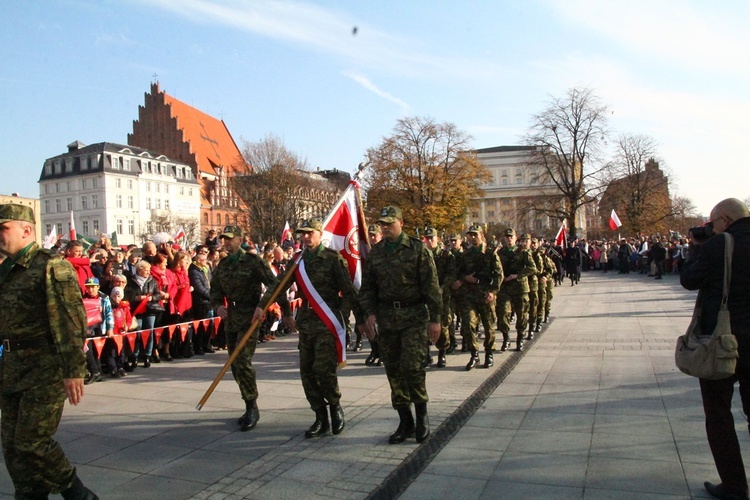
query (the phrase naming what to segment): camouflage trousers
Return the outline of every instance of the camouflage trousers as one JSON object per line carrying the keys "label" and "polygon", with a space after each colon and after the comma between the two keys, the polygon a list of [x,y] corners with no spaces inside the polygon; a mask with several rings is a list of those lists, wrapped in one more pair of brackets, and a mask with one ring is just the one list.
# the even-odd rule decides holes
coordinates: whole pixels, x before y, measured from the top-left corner
{"label": "camouflage trousers", "polygon": [[75,475],[75,469],[66,457],[60,445],[53,438],[61,418],[66,397],[62,383],[58,380],[59,385],[38,386],[19,392],[3,393],[0,408],[0,432],[5,463],[14,485],[17,496],[37,494],[46,497],[50,493],[58,493],[70,487]]}
{"label": "camouflage trousers", "polygon": [[532,329],[535,327],[537,315],[538,315],[540,302],[539,299],[539,290],[538,288],[535,290],[531,290],[529,293],[529,303],[528,320],[529,328]]}
{"label": "camouflage trousers", "polygon": [[438,350],[445,350],[450,346],[451,338],[455,338],[452,331],[454,327],[453,320],[453,313],[451,305],[452,303],[450,291],[448,289],[444,289],[442,295],[443,302],[442,300],[443,307],[441,313],[441,333],[435,345]]}
{"label": "camouflage trousers", "polygon": [[548,280],[545,291],[546,295],[544,314],[548,317],[550,315],[551,305],[554,293],[554,280]]}
{"label": "camouflage trousers", "polygon": [[467,299],[462,302],[462,308],[461,329],[465,344],[473,352],[478,351],[478,330],[480,321],[485,331],[484,345],[485,352],[492,353],[494,349],[495,337],[495,332],[494,325],[496,320],[494,303],[487,303],[482,300],[477,300]]}
{"label": "camouflage trousers", "polygon": [[528,326],[529,294],[525,293],[510,295],[500,293],[497,298],[497,313],[499,321],[500,330],[505,341],[509,340],[510,324],[510,315],[513,310],[516,314],[516,329],[518,336],[523,336]]}
{"label": "camouflage trousers", "polygon": [[391,389],[391,399],[393,408],[397,410],[407,408],[413,403],[422,403],[428,401],[425,378],[425,370],[422,366],[425,354],[425,347],[428,341],[426,321],[415,321],[409,323],[401,329],[385,329],[381,323],[378,338],[381,358],[384,364],[386,373]]}
{"label": "camouflage trousers", "polygon": [[[302,309],[298,316],[299,339],[300,371],[301,382],[307,399],[312,409],[317,410],[324,408],[326,404],[335,405],[339,403],[341,396],[336,373],[338,363],[336,343],[333,334],[317,317],[311,309]],[[309,314],[316,316],[310,318]]]}
{"label": "camouflage trousers", "polygon": [[[252,360],[256,349],[258,338],[258,328],[251,336],[248,341],[231,366],[232,374],[239,387],[241,394],[243,400],[248,401],[258,398],[258,390],[256,380],[256,373],[252,364]],[[230,356],[233,353],[237,344],[245,334],[247,329],[239,331],[226,330],[228,352]]]}

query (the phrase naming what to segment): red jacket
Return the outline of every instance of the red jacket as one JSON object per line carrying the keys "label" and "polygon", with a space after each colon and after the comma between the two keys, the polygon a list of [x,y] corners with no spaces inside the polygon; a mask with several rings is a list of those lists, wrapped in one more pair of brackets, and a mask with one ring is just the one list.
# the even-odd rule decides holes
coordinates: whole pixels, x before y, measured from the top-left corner
{"label": "red jacket", "polygon": [[78,258],[72,257],[65,257],[66,260],[71,263],[76,271],[78,278],[79,284],[81,288],[82,292],[85,296],[85,288],[84,284],[87,279],[94,276],[90,266],[90,259],[83,257]]}

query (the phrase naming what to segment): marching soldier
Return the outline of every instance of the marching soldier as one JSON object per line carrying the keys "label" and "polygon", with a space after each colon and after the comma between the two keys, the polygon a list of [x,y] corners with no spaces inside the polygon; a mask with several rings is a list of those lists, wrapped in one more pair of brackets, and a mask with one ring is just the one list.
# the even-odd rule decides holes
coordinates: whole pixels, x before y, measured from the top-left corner
{"label": "marching soldier", "polygon": [[529,292],[528,276],[537,272],[530,252],[525,248],[516,246],[517,235],[513,229],[507,229],[504,234],[504,247],[498,252],[502,265],[504,277],[500,291],[497,298],[497,314],[500,320],[500,328],[503,338],[502,351],[507,350],[509,342],[510,322],[510,314],[512,310],[516,310],[516,330],[517,334],[516,347],[519,352],[523,349],[523,340],[528,322]]}
{"label": "marching soldier", "polygon": [[528,276],[529,290],[528,334],[527,339],[531,340],[536,327],[536,319],[538,311],[539,297],[538,299],[539,289],[539,279],[542,269],[531,248],[532,242],[531,234],[525,233],[520,237],[520,246],[528,250],[537,270]]}
{"label": "marching soldier", "polygon": [[[449,329],[449,336],[450,340],[449,345],[446,351],[446,354],[452,354],[457,347],[456,330],[456,322],[460,324],[461,312],[460,305],[453,294],[451,292],[451,313]],[[462,242],[462,237],[460,233],[453,233],[450,237],[450,245],[449,249],[454,256],[457,263],[463,251]],[[466,352],[467,349],[462,338],[462,352]]]}
{"label": "marching soldier", "polygon": [[456,260],[453,254],[446,248],[440,249],[439,244],[437,231],[433,228],[427,228],[425,231],[425,244],[429,250],[433,253],[433,258],[435,262],[438,275],[438,281],[441,289],[442,299],[441,326],[441,333],[436,345],[438,349],[438,358],[437,367],[442,368],[446,366],[446,351],[450,344],[450,340],[449,331],[452,318],[451,303],[451,287],[456,279]]}
{"label": "marching soldier", "polygon": [[494,329],[495,317],[494,307],[497,293],[503,278],[503,272],[497,254],[485,243],[483,227],[473,224],[466,233],[471,247],[463,253],[459,261],[457,277],[452,289],[458,292],[458,300],[461,304],[463,316],[461,320],[463,333],[471,354],[466,370],[471,370],[479,363],[477,334],[480,320],[485,330],[485,337],[484,341],[485,355],[484,367],[488,368],[494,365],[494,358],[493,354],[495,337]]}
{"label": "marching soldier", "polygon": [[551,274],[547,281],[546,286],[545,301],[544,314],[542,322],[547,323],[549,319],[551,308],[551,304],[554,293],[554,287],[556,286],[555,277],[558,271],[557,266],[554,260],[548,252],[553,251],[551,244],[543,254],[545,261],[545,265]]}
{"label": "marching soldier", "polygon": [[[375,338],[369,340],[371,351],[365,361],[365,365],[372,366],[382,366],[382,361],[380,358],[380,353],[377,339]],[[382,240],[382,232],[380,227],[377,223],[369,226],[368,231],[368,236],[371,249],[373,247]]]}
{"label": "marching soldier", "polygon": [[[266,285],[267,289],[276,289],[277,281],[268,263],[256,254],[246,252],[241,248],[244,234],[243,230],[236,226],[226,226],[220,236],[228,255],[220,261],[212,277],[210,293],[211,304],[224,321],[229,353],[231,355],[238,342],[250,327],[255,309],[261,297],[262,285]],[[242,351],[232,364],[231,369],[245,403],[245,413],[237,420],[242,432],[251,430],[255,427],[259,418],[259,412],[257,404],[258,391],[255,371],[252,362],[258,339],[257,329],[245,345]],[[285,294],[281,294],[276,300],[282,308],[289,307]]]}
{"label": "marching soldier", "polygon": [[[308,438],[321,436],[330,429],[334,435],[340,434],[345,427],[344,412],[340,404],[341,395],[336,372],[338,365],[337,338],[345,334],[345,323],[349,321],[341,312],[352,310],[361,324],[357,294],[343,259],[338,252],[324,247],[322,243],[322,220],[316,218],[303,221],[297,231],[302,234],[302,242],[305,248],[293,279],[287,280],[284,291],[296,281],[304,303],[297,313],[298,328],[288,303],[283,309],[283,322],[290,331],[299,331],[300,376],[306,397],[316,415],[315,421],[304,435]],[[263,306],[270,301],[273,290],[269,289],[261,299],[253,319],[263,319]],[[328,417],[327,404],[330,409],[330,425]],[[329,323],[334,330],[329,329]]]}
{"label": "marching soldier", "polygon": [[[425,370],[421,363],[424,358],[424,347],[428,341],[437,342],[441,331],[440,314],[442,305],[436,268],[431,254],[422,242],[404,233],[402,212],[399,207],[389,206],[382,209],[378,220],[385,239],[372,248],[363,275],[363,282],[360,292],[360,302],[367,318],[366,327],[368,338],[375,337],[375,325],[377,320],[379,347],[391,389],[392,406],[399,412],[400,423],[397,429],[388,439],[391,444],[400,443],[413,436],[421,443],[429,436],[430,431],[427,413],[428,398],[425,381]],[[415,404],[416,422],[411,411],[411,403]]]}

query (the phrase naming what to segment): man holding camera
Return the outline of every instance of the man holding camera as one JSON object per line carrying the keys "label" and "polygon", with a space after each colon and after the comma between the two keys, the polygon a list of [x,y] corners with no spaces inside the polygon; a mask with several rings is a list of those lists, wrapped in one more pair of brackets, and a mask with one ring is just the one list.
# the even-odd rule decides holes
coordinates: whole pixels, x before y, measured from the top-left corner
{"label": "man holding camera", "polygon": [[750,268],[746,264],[750,258],[750,212],[745,204],[738,199],[730,198],[719,202],[710,213],[711,222],[704,227],[690,229],[693,246],[690,257],[681,270],[681,285],[689,290],[699,290],[699,298],[702,302],[701,330],[707,334],[714,332],[722,299],[724,272],[725,237],[720,234],[727,231],[734,239],[734,249],[732,258],[731,281],[727,303],[731,319],[731,331],[737,338],[739,355],[735,375],[723,380],[699,380],[704,409],[707,438],[721,480],[721,484],[703,483],[708,493],[717,498],[732,499],[748,499],[748,485],[731,409],[735,381],[739,382],[742,407],[745,414],[750,414]]}

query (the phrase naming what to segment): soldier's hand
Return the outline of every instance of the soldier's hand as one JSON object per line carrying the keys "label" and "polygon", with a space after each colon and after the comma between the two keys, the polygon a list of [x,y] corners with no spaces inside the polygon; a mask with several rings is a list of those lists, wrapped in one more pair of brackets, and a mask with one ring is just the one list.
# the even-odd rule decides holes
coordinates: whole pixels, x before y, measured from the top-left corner
{"label": "soldier's hand", "polygon": [[437,322],[429,322],[428,325],[428,335],[432,344],[436,344],[440,336],[441,330],[441,324]]}
{"label": "soldier's hand", "polygon": [[488,292],[485,298],[485,302],[488,303],[492,303],[494,302],[496,298],[494,293],[490,292]]}
{"label": "soldier's hand", "polygon": [[452,289],[455,290],[461,287],[463,283],[461,280],[456,280],[452,285]]}
{"label": "soldier's hand", "polygon": [[284,316],[282,320],[285,327],[292,332],[298,332],[295,319],[293,316]]}
{"label": "soldier's hand", "polygon": [[76,405],[80,402],[83,397],[84,393],[84,383],[83,378],[76,378],[72,379],[64,379],[63,381],[65,390],[68,400],[71,404]]}
{"label": "soldier's hand", "polygon": [[369,340],[374,340],[376,335],[376,329],[375,327],[376,323],[376,319],[374,315],[370,315],[366,320],[364,327],[365,334]]}
{"label": "soldier's hand", "polygon": [[263,321],[265,317],[265,315],[262,308],[258,307],[256,307],[252,320],[252,322],[259,321]]}

